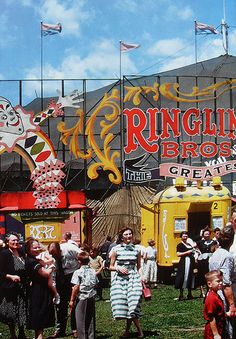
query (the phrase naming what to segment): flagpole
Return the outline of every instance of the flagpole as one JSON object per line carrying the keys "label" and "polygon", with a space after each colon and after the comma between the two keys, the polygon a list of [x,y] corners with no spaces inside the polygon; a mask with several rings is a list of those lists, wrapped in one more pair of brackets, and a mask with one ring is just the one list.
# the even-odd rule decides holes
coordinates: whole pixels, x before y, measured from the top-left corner
{"label": "flagpole", "polygon": [[228,56],[228,48],[229,50],[228,45],[228,26],[226,22],[226,14],[225,1],[223,0],[223,18],[221,22],[221,27],[222,37],[223,47],[225,51],[225,52]]}
{"label": "flagpole", "polygon": [[124,137],[124,123],[123,118],[124,120],[123,113],[123,100],[122,81],[121,79],[122,75],[122,62],[121,57],[122,59],[121,50],[121,45],[122,41],[120,39],[119,44],[119,68],[120,86],[120,126],[121,130],[120,141],[121,149],[120,147],[121,153],[120,151],[121,157],[121,165],[123,181],[122,182],[123,186],[125,186],[125,184],[124,177],[125,179],[124,170],[124,161],[123,163],[124,157],[123,153]]}
{"label": "flagpole", "polygon": [[41,75],[41,110],[43,110],[43,33],[42,26],[43,22],[41,20],[41,28],[40,26],[41,32],[41,64],[40,68],[41,67],[40,71]]}
{"label": "flagpole", "polygon": [[119,72],[120,76],[120,82],[121,80],[122,72],[121,57],[122,57],[121,54],[121,45],[122,41],[120,39],[119,43],[120,57],[120,66],[119,64],[120,68]]}
{"label": "flagpole", "polygon": [[195,19],[194,29],[195,31],[195,72],[197,76],[197,57],[198,59],[197,50],[197,32],[196,28],[197,22]]}

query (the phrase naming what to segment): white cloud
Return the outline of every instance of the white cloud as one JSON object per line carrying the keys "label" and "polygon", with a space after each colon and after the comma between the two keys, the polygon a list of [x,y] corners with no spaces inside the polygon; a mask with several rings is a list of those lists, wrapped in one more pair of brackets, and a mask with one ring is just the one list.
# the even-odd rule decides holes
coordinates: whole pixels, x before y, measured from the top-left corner
{"label": "white cloud", "polygon": [[170,5],[167,10],[167,18],[170,20],[176,20],[176,18],[177,18],[184,21],[188,20],[194,17],[194,13],[190,6],[185,6],[179,7],[181,6]]}
{"label": "white cloud", "polygon": [[179,51],[186,47],[186,41],[183,40],[179,38],[172,38],[174,39],[170,39],[160,40],[155,43],[148,49],[147,48],[147,52],[149,55],[158,56],[170,56],[177,53]]}
{"label": "white cloud", "polygon": [[170,70],[172,70],[194,63],[194,59],[193,55],[187,55],[185,56],[181,56],[163,61],[163,65],[160,67],[159,68],[158,72],[162,72]]}
{"label": "white cloud", "polygon": [[[70,50],[70,54],[66,55],[59,67],[53,67],[52,65],[45,63],[43,70],[44,78],[51,79],[114,79],[114,80],[119,78],[120,64],[119,53],[116,45],[112,41],[103,39],[92,46],[94,47],[89,54],[83,58],[77,53]],[[122,74],[137,74],[137,69],[135,65],[132,61],[131,52],[129,53],[122,54]],[[37,67],[25,70],[27,80],[28,79],[40,79],[40,67]],[[29,87],[28,93],[32,92],[32,83]],[[38,85],[38,91],[39,89],[39,83]]]}
{"label": "white cloud", "polygon": [[198,61],[205,60],[215,57],[217,57],[220,55],[225,54],[223,47],[222,41],[221,37],[213,39],[212,39],[209,37],[208,39],[203,42],[205,43],[198,44]]}
{"label": "white cloud", "polygon": [[24,6],[28,6],[32,7],[35,12],[40,16],[42,21],[47,23],[51,23],[53,24],[59,22],[62,24],[63,32],[64,35],[71,34],[69,35],[79,36],[81,33],[81,24],[88,21],[89,19],[93,18],[94,13],[93,12],[92,7],[90,7],[89,11],[85,10],[84,8],[87,3],[87,0],[73,0],[69,1],[57,0],[44,0],[40,1],[25,0],[21,0],[21,4]]}
{"label": "white cloud", "polygon": [[[170,70],[178,68],[195,63],[195,53],[194,46],[178,38],[174,39],[164,40],[159,41],[149,50],[149,54],[164,58],[156,62],[156,65],[160,65],[158,71],[159,72]],[[197,51],[198,61],[206,60],[224,54],[223,46],[221,37],[214,38],[211,36],[206,36],[204,41],[199,40],[197,43]],[[234,38],[236,44],[236,31]]]}
{"label": "white cloud", "polygon": [[139,6],[137,2],[138,1],[132,0],[123,0],[119,1],[120,0],[116,1],[115,0],[114,7],[120,10],[123,10],[127,12],[134,13],[139,7],[137,6]]}
{"label": "white cloud", "polygon": [[[165,56],[164,52],[169,50],[173,52],[173,54],[169,53],[169,57],[167,57],[163,60],[159,61],[158,64],[162,64],[158,71],[165,71],[181,67],[187,65],[195,63],[195,58],[194,47],[187,46],[187,42],[184,49],[179,51],[178,56],[174,56],[174,52],[178,52],[177,49],[184,46],[184,42],[182,40],[174,39],[177,41],[166,40],[160,41],[156,43],[153,53],[156,51],[156,55],[161,56]],[[200,39],[200,36],[197,39],[197,62],[210,59],[226,53],[223,47],[222,35],[214,36],[210,35],[202,37],[204,40]],[[229,53],[234,55],[236,52],[236,30],[234,30],[229,32]],[[158,54],[158,50],[162,51],[162,54]],[[168,45],[170,48],[168,49]],[[165,55],[168,56],[168,54]]]}
{"label": "white cloud", "polygon": [[83,9],[85,1],[78,1],[76,0],[68,2],[67,1],[51,0],[45,0],[43,5],[40,9],[40,11],[43,21],[52,21],[61,22],[63,27],[63,34],[72,34],[76,36],[80,36],[80,27],[82,23],[89,19],[92,15],[92,10],[89,12]]}
{"label": "white cloud", "polygon": [[[0,16],[0,23],[1,21],[0,30],[0,36],[2,37],[0,40],[0,48],[3,48],[9,46],[12,42],[16,40],[16,39],[9,31],[8,27],[8,23],[9,19],[7,15],[3,13],[1,13]],[[12,29],[13,27],[13,31],[16,27],[13,24]]]}
{"label": "white cloud", "polygon": [[145,41],[150,42],[152,41],[152,34],[150,32],[146,31],[144,31],[141,36],[141,41]]}
{"label": "white cloud", "polygon": [[236,53],[236,31],[235,29],[231,31],[230,30],[229,37],[229,53],[235,55]]}
{"label": "white cloud", "polygon": [[[62,63],[61,68],[66,77],[87,78],[111,78],[119,76],[119,54],[115,45],[112,41],[103,39],[99,42],[93,45],[93,48],[89,54],[85,58],[81,58],[78,54],[72,54],[66,57]],[[129,56],[127,54],[122,56],[122,68],[124,74],[126,71],[135,72],[136,68],[132,62]]]}
{"label": "white cloud", "polygon": [[21,6],[27,6],[25,7],[29,6],[31,7],[35,4],[34,0],[20,0],[19,2],[23,5]]}

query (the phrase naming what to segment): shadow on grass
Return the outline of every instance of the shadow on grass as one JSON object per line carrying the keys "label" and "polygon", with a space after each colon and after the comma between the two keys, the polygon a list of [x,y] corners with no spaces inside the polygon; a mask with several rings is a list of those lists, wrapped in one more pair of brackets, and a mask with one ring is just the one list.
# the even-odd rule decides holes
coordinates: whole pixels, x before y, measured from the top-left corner
{"label": "shadow on grass", "polygon": [[153,330],[154,331],[144,331],[144,339],[146,337],[150,337],[154,336],[157,337],[161,335],[161,333],[157,331]]}
{"label": "shadow on grass", "polygon": [[[155,331],[144,331],[144,336],[143,338],[155,337],[156,338],[160,336],[161,334],[160,332],[153,330]],[[114,336],[112,335],[99,335],[99,333],[96,334],[96,339],[101,339],[114,338]],[[129,338],[137,338],[137,333],[133,332],[133,334],[131,331]],[[126,337],[120,336],[118,337],[121,339]]]}

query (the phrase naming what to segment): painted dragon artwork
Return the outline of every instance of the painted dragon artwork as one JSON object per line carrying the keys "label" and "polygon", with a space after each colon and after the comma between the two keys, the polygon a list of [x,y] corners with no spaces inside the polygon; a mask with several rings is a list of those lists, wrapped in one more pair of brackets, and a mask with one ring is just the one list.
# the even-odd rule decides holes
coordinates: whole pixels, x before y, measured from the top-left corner
{"label": "painted dragon artwork", "polygon": [[35,208],[56,208],[60,202],[58,196],[63,190],[61,182],[65,175],[63,171],[64,163],[58,159],[51,141],[45,133],[40,129],[40,124],[48,118],[62,116],[64,107],[69,107],[80,108],[79,103],[84,100],[78,98],[79,92],[74,90],[70,95],[63,97],[60,94],[57,103],[53,99],[46,110],[34,115],[34,112],[27,112],[22,106],[18,105],[14,108],[11,104],[10,101],[3,97],[0,97],[0,154],[7,152],[16,152],[24,158],[31,172],[31,178],[35,191],[32,193],[35,198]]}

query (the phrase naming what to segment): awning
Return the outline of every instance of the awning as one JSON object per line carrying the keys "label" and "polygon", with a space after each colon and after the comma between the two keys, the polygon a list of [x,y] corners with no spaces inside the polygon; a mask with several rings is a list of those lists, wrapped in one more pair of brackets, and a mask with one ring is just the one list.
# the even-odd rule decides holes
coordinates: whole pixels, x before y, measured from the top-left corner
{"label": "awning", "polygon": [[87,206],[82,204],[72,204],[68,206],[68,209],[83,209],[87,208]]}
{"label": "awning", "polygon": [[[35,199],[31,190],[26,192],[6,192],[0,193],[0,211],[4,211],[27,210],[36,210],[35,203]],[[81,191],[76,191],[70,190],[68,191],[62,191],[59,195],[60,202],[57,208],[62,209],[68,208],[69,209],[86,209],[86,198],[85,193]]]}

